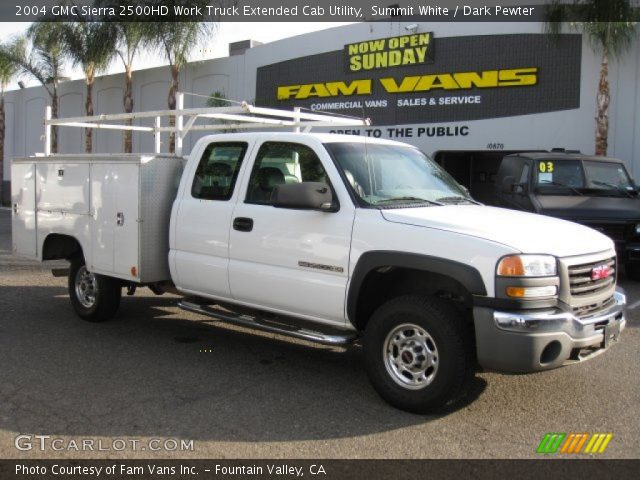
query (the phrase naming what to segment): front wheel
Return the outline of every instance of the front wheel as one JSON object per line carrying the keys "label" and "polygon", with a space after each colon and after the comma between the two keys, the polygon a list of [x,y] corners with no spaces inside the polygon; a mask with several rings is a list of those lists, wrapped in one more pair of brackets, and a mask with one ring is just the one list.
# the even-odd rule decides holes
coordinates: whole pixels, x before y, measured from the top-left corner
{"label": "front wheel", "polygon": [[117,280],[90,272],[86,267],[84,260],[79,257],[71,261],[68,282],[68,289],[71,303],[77,315],[86,321],[95,322],[100,322],[108,320],[114,317],[119,307],[121,298],[121,285]]}
{"label": "front wheel", "polygon": [[404,296],[392,300],[383,305],[373,314],[366,328],[364,339],[364,351],[368,375],[374,387],[384,400],[397,408],[416,413],[425,413],[443,406],[463,392],[473,374],[475,364],[471,331],[457,310],[440,299],[420,296]]}

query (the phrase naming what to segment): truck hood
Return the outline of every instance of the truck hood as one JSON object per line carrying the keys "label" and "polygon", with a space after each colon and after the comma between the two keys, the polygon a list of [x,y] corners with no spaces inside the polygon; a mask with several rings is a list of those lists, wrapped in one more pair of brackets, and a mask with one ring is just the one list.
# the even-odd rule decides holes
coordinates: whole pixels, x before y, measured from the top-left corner
{"label": "truck hood", "polygon": [[536,197],[541,206],[540,213],[551,216],[571,220],[582,220],[625,221],[640,220],[640,198],[616,197],[572,196],[538,195]]}
{"label": "truck hood", "polygon": [[503,244],[523,253],[551,254],[560,257],[599,252],[614,248],[614,244],[609,238],[593,229],[571,222],[545,216],[494,207],[475,205],[452,205],[427,207],[380,210],[386,221],[448,231],[481,238]]}

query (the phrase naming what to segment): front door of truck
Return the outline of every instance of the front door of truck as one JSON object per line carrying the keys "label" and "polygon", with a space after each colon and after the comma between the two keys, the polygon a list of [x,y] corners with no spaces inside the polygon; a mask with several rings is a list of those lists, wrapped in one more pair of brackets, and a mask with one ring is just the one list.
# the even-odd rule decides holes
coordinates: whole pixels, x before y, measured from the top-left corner
{"label": "front door of truck", "polygon": [[229,233],[232,221],[233,206],[238,195],[237,184],[243,161],[247,155],[250,146],[248,142],[229,141],[211,142],[204,147],[195,171],[183,173],[193,179],[191,184],[181,192],[181,201],[176,203],[172,217],[176,223],[171,229],[174,235],[171,247],[171,260],[172,276],[177,286],[189,292],[224,298],[230,298],[228,275],[229,251]]}
{"label": "front door of truck", "polygon": [[[242,198],[238,200],[231,223],[229,277],[231,293],[234,299],[248,304],[267,307],[278,311],[344,324],[344,307],[352,227],[355,209],[333,163],[322,145],[317,140],[302,137],[295,142],[267,141],[258,146],[253,167],[242,183]],[[271,193],[278,184],[306,181],[327,183],[332,189],[340,207],[338,212],[315,211],[273,207],[271,203]]]}

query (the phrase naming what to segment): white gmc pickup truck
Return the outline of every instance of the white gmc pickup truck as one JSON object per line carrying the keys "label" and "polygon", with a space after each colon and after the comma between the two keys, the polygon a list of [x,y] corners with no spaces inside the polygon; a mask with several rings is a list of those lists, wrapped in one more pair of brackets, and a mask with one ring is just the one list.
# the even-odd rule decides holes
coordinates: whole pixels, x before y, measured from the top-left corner
{"label": "white gmc pickup truck", "polygon": [[625,295],[616,286],[616,259],[613,241],[596,231],[570,222],[477,204],[455,181],[415,147],[386,140],[330,134],[261,132],[209,135],[198,141],[188,159],[164,155],[51,155],[14,160],[12,168],[13,196],[13,248],[16,253],[44,260],[68,259],[68,290],[75,313],[88,322],[112,319],[119,307],[122,289],[148,285],[154,292],[177,291],[183,295],[180,307],[232,323],[328,344],[362,343],[364,362],[374,388],[390,404],[412,412],[426,412],[442,406],[462,393],[477,367],[504,372],[534,372],[585,360],[607,350],[625,326]]}

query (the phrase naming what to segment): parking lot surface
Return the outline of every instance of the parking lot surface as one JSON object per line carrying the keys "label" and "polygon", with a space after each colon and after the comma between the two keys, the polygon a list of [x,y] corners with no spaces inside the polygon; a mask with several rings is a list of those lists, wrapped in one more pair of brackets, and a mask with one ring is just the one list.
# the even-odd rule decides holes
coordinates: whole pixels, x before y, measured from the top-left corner
{"label": "parking lot surface", "polygon": [[[628,324],[620,342],[603,355],[582,364],[531,375],[477,374],[469,399],[438,415],[413,415],[390,408],[373,391],[364,372],[360,348],[338,349],[223,325],[203,323],[206,318],[177,309],[175,295],[156,296],[144,288],[132,297],[124,296],[118,316],[112,322],[93,324],[81,321],[73,314],[66,292],[66,278],[52,278],[50,267],[11,255],[10,211],[0,210],[0,458],[480,458],[537,457],[536,449],[546,432],[610,432],[614,434],[602,458],[638,458],[640,451],[640,309],[640,284],[621,279],[629,300]],[[37,435],[49,436],[42,451]],[[93,441],[93,450],[81,448],[84,440]],[[22,451],[14,445],[19,434],[31,436],[19,441]],[[180,449],[180,441],[185,439],[186,449]]]}

